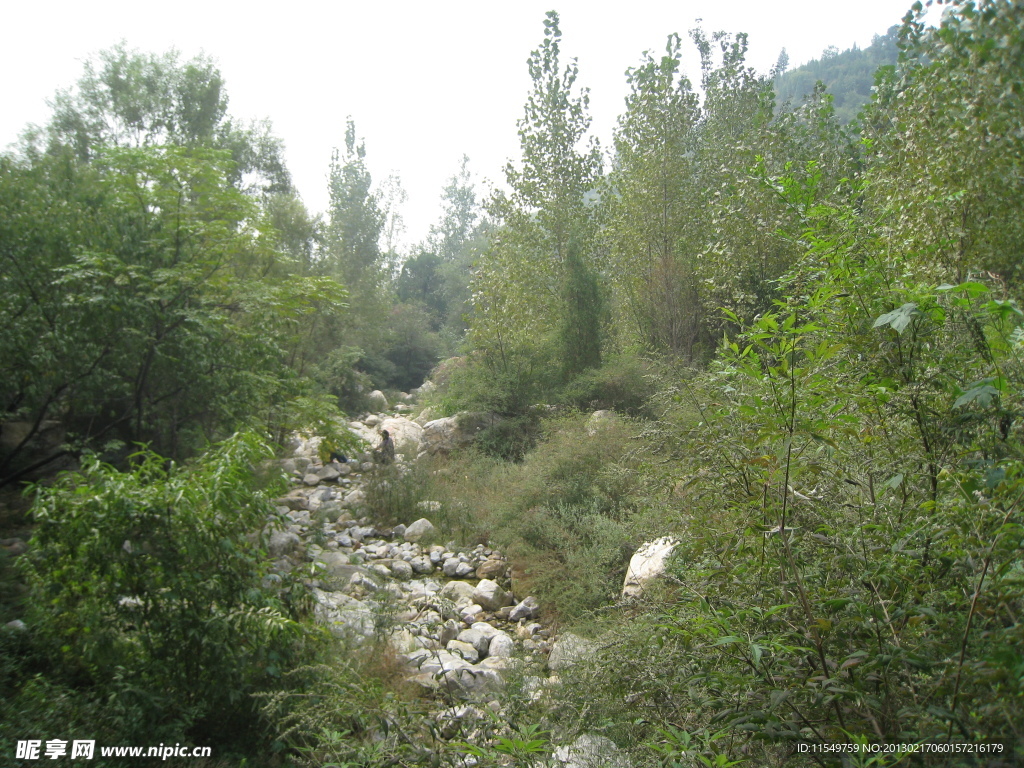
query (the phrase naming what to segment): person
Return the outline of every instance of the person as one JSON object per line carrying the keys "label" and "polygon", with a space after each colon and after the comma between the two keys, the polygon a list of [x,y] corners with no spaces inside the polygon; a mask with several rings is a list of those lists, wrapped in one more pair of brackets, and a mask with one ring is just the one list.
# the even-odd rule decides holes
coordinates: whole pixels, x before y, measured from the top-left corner
{"label": "person", "polygon": [[382,439],[375,451],[375,457],[378,462],[385,465],[393,462],[395,458],[395,446],[390,434],[387,430],[382,430],[381,435]]}
{"label": "person", "polygon": [[344,464],[348,462],[348,458],[342,453],[338,451],[331,451],[329,460],[332,462],[338,462]]}

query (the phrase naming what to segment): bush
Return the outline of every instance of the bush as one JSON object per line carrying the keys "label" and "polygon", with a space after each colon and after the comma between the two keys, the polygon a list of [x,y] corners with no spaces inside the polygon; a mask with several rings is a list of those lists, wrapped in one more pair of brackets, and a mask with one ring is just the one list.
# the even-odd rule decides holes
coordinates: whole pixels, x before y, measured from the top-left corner
{"label": "bush", "polygon": [[567,384],[562,395],[562,402],[586,410],[608,409],[633,416],[648,415],[648,402],[658,391],[659,383],[654,364],[644,359],[626,354],[608,358],[601,367],[584,371]]}
{"label": "bush", "polygon": [[276,513],[267,495],[255,489],[252,467],[271,450],[252,435],[235,435],[189,467],[178,466],[146,451],[133,457],[135,470],[122,473],[86,457],[80,474],[63,476],[52,488],[39,488],[32,512],[38,526],[29,551],[21,561],[33,595],[28,624],[60,677],[105,699],[108,715],[121,717],[121,738],[137,742],[210,737],[222,742],[228,732],[242,740],[255,736],[255,713],[248,695],[262,687],[272,687],[295,654],[296,625],[286,614],[277,598],[260,589],[267,559],[255,536]]}

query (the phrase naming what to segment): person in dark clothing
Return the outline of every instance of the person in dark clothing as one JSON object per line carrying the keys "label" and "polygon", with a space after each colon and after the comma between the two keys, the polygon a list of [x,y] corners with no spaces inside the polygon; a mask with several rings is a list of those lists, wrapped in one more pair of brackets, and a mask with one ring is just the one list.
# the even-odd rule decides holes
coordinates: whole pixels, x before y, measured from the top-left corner
{"label": "person in dark clothing", "polygon": [[333,462],[336,461],[343,464],[347,463],[348,461],[347,457],[344,454],[337,451],[331,451],[330,455],[329,460]]}
{"label": "person in dark clothing", "polygon": [[390,434],[387,430],[382,430],[381,434],[382,438],[374,453],[377,462],[386,465],[392,463],[395,458],[395,446]]}

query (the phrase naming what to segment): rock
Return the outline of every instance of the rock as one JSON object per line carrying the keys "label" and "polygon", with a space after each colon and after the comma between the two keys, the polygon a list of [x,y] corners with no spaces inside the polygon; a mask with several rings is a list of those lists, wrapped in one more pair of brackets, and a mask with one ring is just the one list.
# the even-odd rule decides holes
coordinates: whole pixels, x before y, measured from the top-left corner
{"label": "rock", "polygon": [[480,658],[480,654],[476,647],[468,643],[458,640],[450,640],[445,646],[448,651],[461,657],[472,664],[477,663]]}
{"label": "rock", "polygon": [[320,479],[318,475],[311,472],[304,475],[302,479],[304,484],[308,486],[315,486],[320,483]]}
{"label": "rock", "polygon": [[334,636],[349,637],[358,640],[372,636],[374,632],[373,613],[366,604],[345,594],[336,592],[326,592],[314,587],[313,592],[315,603],[314,613],[318,621],[327,625]]}
{"label": "rock", "polygon": [[290,492],[287,496],[279,498],[274,501],[275,505],[283,506],[292,511],[298,511],[308,509],[308,500],[304,492],[298,488]]}
{"label": "rock", "polygon": [[412,578],[413,574],[413,569],[410,564],[402,560],[393,560],[390,564],[390,568],[395,577],[401,580],[408,580]]}
{"label": "rock", "polygon": [[522,619],[532,619],[538,617],[540,606],[536,598],[532,596],[528,596],[521,602],[514,607],[509,615],[509,620],[516,623]]}
{"label": "rock", "polygon": [[507,570],[507,565],[504,561],[495,559],[488,559],[478,566],[475,573],[476,578],[496,580],[504,576]]}
{"label": "rock", "polygon": [[599,410],[593,412],[588,419],[586,425],[586,432],[589,437],[594,437],[607,428],[615,423],[618,419],[617,415],[612,411],[608,410]]}
{"label": "rock", "polygon": [[408,526],[404,533],[404,541],[418,543],[425,539],[428,539],[437,532],[434,526],[427,518],[420,518]]}
{"label": "rock", "polygon": [[414,458],[422,448],[422,440],[423,428],[417,423],[405,417],[393,417],[384,419],[380,425],[380,430],[387,430],[395,443],[396,452]]}
{"label": "rock", "polygon": [[370,408],[379,412],[387,411],[389,407],[387,399],[383,392],[379,390],[374,390],[366,397]]}
{"label": "rock", "polygon": [[471,577],[475,572],[475,568],[469,563],[461,561],[455,566],[454,577],[459,579]]}
{"label": "rock", "polygon": [[472,602],[475,589],[471,584],[463,581],[452,581],[444,585],[439,594],[443,597],[458,603],[462,600]]}
{"label": "rock", "polygon": [[321,578],[327,583],[341,590],[351,587],[359,586],[370,591],[375,591],[380,588],[379,578],[363,567],[352,563],[348,554],[334,551],[322,551],[316,557],[316,561],[320,566]]}
{"label": "rock", "polygon": [[369,570],[373,573],[377,574],[385,579],[390,578],[393,576],[391,569],[387,566],[381,563],[376,563],[369,566]]}
{"label": "rock", "polygon": [[371,414],[364,419],[361,423],[369,427],[376,427],[380,424],[381,420],[379,416]]}
{"label": "rock", "polygon": [[555,768],[628,768],[631,764],[626,754],[616,746],[614,742],[603,736],[591,734],[583,734],[571,745],[556,748],[552,754]]}
{"label": "rock", "polygon": [[625,579],[622,594],[622,598],[636,598],[643,594],[645,586],[664,574],[667,562],[679,541],[668,537],[663,537],[654,541],[645,543],[631,558]]}
{"label": "rock", "polygon": [[503,589],[497,582],[487,579],[483,579],[479,583],[474,591],[473,597],[474,601],[486,609],[492,611],[496,611],[512,602],[512,596]]}
{"label": "rock", "polygon": [[19,633],[22,632],[27,632],[28,628],[24,621],[16,619],[6,623],[4,626],[7,631]]}
{"label": "rock", "polygon": [[559,671],[570,667],[593,656],[597,649],[597,644],[571,633],[564,633],[553,645],[548,661],[549,668],[553,671]]}
{"label": "rock", "polygon": [[413,420],[414,422],[423,426],[436,418],[436,408],[428,406],[421,411]]}
{"label": "rock", "polygon": [[443,561],[442,568],[442,572],[447,576],[451,578],[455,577],[456,570],[461,561],[456,557],[449,557]]}
{"label": "rock", "polygon": [[401,654],[405,654],[413,652],[422,648],[421,640],[416,636],[407,628],[402,628],[393,630],[388,639],[388,644],[395,653]]}
{"label": "rock", "polygon": [[513,655],[514,647],[514,642],[510,636],[503,632],[492,637],[488,647],[488,657],[509,658]]}
{"label": "rock", "polygon": [[429,558],[429,557],[420,555],[411,559],[410,564],[415,573],[420,574],[429,574],[433,572],[434,567]]}
{"label": "rock", "polygon": [[343,503],[350,508],[359,506],[365,503],[366,499],[366,493],[361,489],[357,488],[349,492],[344,498]]}
{"label": "rock", "polygon": [[271,534],[268,546],[268,551],[271,557],[275,559],[292,554],[300,547],[302,542],[300,537],[296,533],[289,531],[275,531]]}
{"label": "rock", "polygon": [[541,629],[541,625],[535,621],[527,624],[517,626],[516,630],[516,634],[519,639],[526,640],[530,639]]}
{"label": "rock", "polygon": [[422,441],[428,453],[432,455],[447,453],[470,444],[480,431],[498,420],[495,415],[478,412],[462,412],[455,416],[438,419],[428,422],[422,428]]}
{"label": "rock", "polygon": [[330,464],[317,468],[315,472],[318,477],[321,481],[332,481],[338,479],[340,475],[340,473],[338,469]]}
{"label": "rock", "polygon": [[493,635],[476,627],[484,622],[477,622],[471,628],[461,631],[457,636],[457,641],[466,643],[474,647],[482,658],[487,655],[490,642]]}
{"label": "rock", "polygon": [[462,620],[468,624],[472,624],[476,622],[480,619],[484,609],[479,604],[471,603],[461,608],[460,613]]}

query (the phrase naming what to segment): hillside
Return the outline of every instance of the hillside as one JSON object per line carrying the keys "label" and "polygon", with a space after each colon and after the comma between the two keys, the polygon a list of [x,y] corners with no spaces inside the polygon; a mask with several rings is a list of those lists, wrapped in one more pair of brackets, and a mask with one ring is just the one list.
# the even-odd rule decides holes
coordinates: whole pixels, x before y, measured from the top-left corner
{"label": "hillside", "polygon": [[895,66],[898,58],[897,35],[899,27],[894,25],[883,35],[876,35],[870,46],[864,49],[856,47],[840,52],[833,48],[826,50],[821,57],[778,75],[775,79],[776,98],[779,104],[796,106],[802,103],[818,81],[824,83],[828,93],[833,96],[833,104],[838,118],[844,125],[854,121],[862,108],[870,101],[876,74],[879,68]]}

